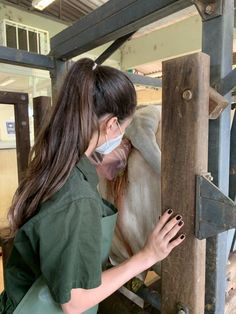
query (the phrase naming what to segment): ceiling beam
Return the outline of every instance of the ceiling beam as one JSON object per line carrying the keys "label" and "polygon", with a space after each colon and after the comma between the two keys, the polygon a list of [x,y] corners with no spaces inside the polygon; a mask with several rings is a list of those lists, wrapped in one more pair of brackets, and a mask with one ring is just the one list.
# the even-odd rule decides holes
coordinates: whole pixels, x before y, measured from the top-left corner
{"label": "ceiling beam", "polygon": [[0,63],[12,64],[22,66],[33,68],[41,69],[45,70],[49,70],[54,68],[54,61],[52,57],[38,54],[29,52],[22,50],[1,46],[0,47]]}
{"label": "ceiling beam", "polygon": [[111,0],[106,3],[86,16],[82,18],[74,24],[53,37],[51,40],[51,54],[57,58],[65,59],[69,59],[89,50],[90,50],[110,41],[114,40],[127,34],[135,31],[144,26],[192,5],[191,1],[183,0],[148,0]]}

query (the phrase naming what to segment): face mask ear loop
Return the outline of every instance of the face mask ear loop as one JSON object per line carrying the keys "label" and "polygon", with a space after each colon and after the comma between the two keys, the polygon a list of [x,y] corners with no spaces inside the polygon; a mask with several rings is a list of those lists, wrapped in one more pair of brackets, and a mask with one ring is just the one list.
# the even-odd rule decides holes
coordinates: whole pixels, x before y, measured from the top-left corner
{"label": "face mask ear loop", "polygon": [[106,145],[106,149],[108,146],[108,138],[106,133],[105,135]]}
{"label": "face mask ear loop", "polygon": [[117,124],[120,131],[121,135],[123,135],[123,133],[121,129],[120,123],[119,123],[117,119]]}

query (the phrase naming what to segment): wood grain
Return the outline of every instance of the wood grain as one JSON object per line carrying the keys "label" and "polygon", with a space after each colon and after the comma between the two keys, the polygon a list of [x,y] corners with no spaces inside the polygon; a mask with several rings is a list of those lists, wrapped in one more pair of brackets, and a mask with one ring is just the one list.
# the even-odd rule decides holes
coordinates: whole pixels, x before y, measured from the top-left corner
{"label": "wood grain", "polygon": [[180,213],[185,223],[183,230],[187,236],[186,240],[165,259],[162,264],[162,314],[177,314],[176,307],[178,303],[185,305],[189,310],[191,314],[204,314],[205,262],[205,240],[197,240],[194,235],[195,203],[195,178],[197,174],[201,174],[207,172],[208,146],[208,125],[209,103],[209,57],[201,52],[171,60],[163,63],[163,82],[162,137],[162,211],[171,208],[175,209],[175,214]]}

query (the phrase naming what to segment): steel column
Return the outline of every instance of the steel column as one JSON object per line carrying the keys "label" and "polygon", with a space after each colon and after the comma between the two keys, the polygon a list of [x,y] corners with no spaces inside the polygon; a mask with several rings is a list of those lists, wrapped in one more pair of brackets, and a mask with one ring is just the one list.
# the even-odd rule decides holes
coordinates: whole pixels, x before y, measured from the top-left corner
{"label": "steel column", "polygon": [[236,111],[235,109],[233,121],[231,129],[230,152],[230,173],[229,194],[230,198],[236,202]]}
{"label": "steel column", "polygon": [[[202,50],[211,56],[211,85],[213,86],[228,74],[232,69],[232,51],[234,20],[234,0],[226,0],[223,4],[223,12],[222,16],[203,22],[203,45]],[[224,313],[225,297],[226,279],[225,268],[228,257],[229,249],[229,242],[228,231],[217,236],[207,240],[206,280],[206,287],[205,314],[214,314]],[[227,107],[221,115],[219,119],[210,121],[209,132],[209,161],[208,168],[214,179],[214,184],[218,186],[226,195],[228,194],[229,174],[230,125],[230,106]],[[230,95],[226,96],[230,104]]]}
{"label": "steel column", "polygon": [[33,108],[34,126],[34,138],[36,139],[40,131],[47,114],[49,114],[49,112],[51,105],[51,97],[44,96],[41,96],[33,98]]}
{"label": "steel column", "polygon": [[9,92],[5,91],[0,91],[0,103],[14,105],[15,123],[16,145],[17,159],[18,181],[21,181],[24,177],[25,172],[28,166],[28,160],[30,149],[29,121],[28,114],[28,94],[24,93]]}
{"label": "steel column", "polygon": [[67,72],[69,68],[73,62],[68,62],[64,61],[56,60],[54,64],[54,68],[50,71],[51,82],[52,90],[52,105],[54,105],[57,99],[62,84]]}
{"label": "steel column", "polygon": [[220,93],[220,94],[224,95],[231,91],[236,85],[236,69],[233,69],[230,73],[223,78],[219,84],[218,89]]}

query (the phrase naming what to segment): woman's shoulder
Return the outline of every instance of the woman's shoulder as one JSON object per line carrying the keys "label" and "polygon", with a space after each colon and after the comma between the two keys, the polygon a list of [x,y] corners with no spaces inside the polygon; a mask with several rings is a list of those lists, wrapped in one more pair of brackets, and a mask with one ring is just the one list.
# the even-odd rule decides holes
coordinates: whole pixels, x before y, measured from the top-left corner
{"label": "woman's shoulder", "polygon": [[23,229],[31,229],[33,225],[44,222],[45,220],[50,221],[54,221],[63,220],[66,214],[76,215],[80,212],[92,207],[99,211],[102,211],[102,200],[97,190],[93,188],[80,171],[75,167],[72,171],[69,177],[64,185],[51,197],[46,201],[41,204],[38,211],[36,215],[29,220],[23,227]]}

